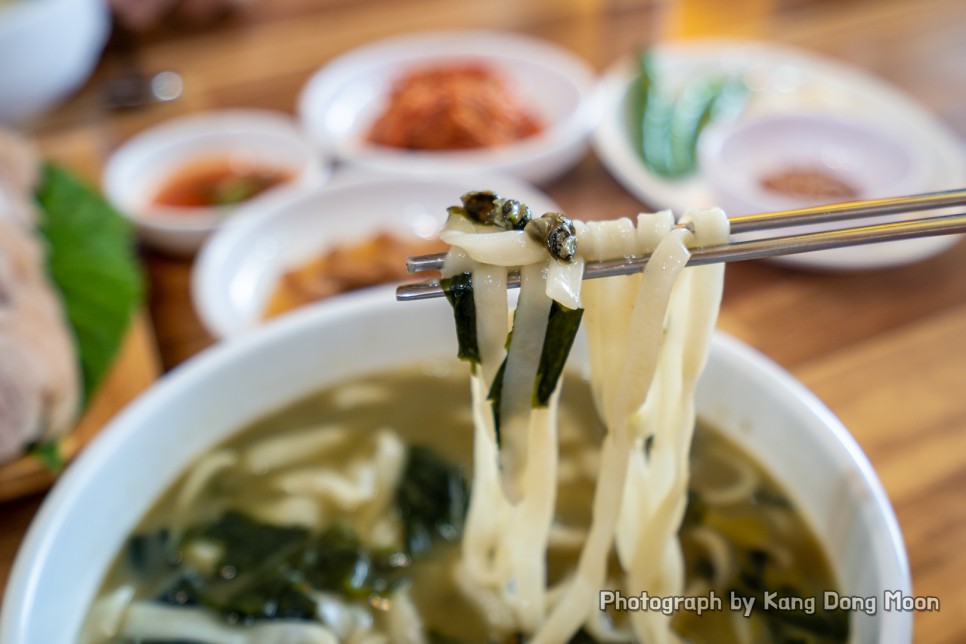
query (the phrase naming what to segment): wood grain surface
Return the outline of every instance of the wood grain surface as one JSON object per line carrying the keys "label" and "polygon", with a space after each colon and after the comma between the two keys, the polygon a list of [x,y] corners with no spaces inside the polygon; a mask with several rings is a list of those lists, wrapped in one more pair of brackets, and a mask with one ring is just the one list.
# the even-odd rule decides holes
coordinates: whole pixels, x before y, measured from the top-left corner
{"label": "wood grain surface", "polygon": [[[960,0],[690,0],[677,2],[618,0],[255,0],[224,22],[206,29],[180,30],[170,25],[140,37],[139,62],[147,70],[175,69],[185,78],[185,96],[176,102],[125,113],[102,111],[99,85],[117,71],[118,59],[109,50],[91,83],[68,104],[31,127],[46,151],[95,181],[109,152],[131,134],[149,125],[183,113],[221,107],[257,107],[293,111],[301,86],[316,68],[350,48],[390,35],[437,28],[502,28],[541,37],[574,51],[600,70],[627,53],[659,39],[716,35],[760,38],[807,48],[839,59],[885,79],[923,102],[964,141],[966,132],[966,4]],[[966,244],[960,243],[944,254],[913,265],[871,272],[807,273],[758,262],[729,266],[720,327],[765,353],[804,382],[846,423],[870,458],[895,507],[906,540],[916,593],[939,596],[942,610],[915,616],[915,641],[925,644],[957,644],[966,641],[966,466]],[[189,293],[190,262],[145,252],[152,287],[150,309],[164,368],[173,367],[211,343],[192,310]],[[544,189],[567,211],[584,219],[623,216],[647,207],[621,188],[590,153],[577,168]],[[4,573],[38,500],[33,499],[0,506],[0,576]]]}

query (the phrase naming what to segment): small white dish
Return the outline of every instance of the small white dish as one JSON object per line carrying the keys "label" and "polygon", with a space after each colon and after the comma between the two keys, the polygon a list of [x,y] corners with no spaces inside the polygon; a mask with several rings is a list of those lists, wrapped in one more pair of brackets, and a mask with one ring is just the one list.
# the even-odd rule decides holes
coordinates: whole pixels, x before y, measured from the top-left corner
{"label": "small white dish", "polygon": [[[66,472],[43,503],[16,557],[0,614],[0,640],[6,644],[74,642],[104,576],[127,537],[156,500],[197,457],[256,419],[343,379],[432,359],[453,359],[456,345],[450,306],[442,299],[415,304],[394,302],[392,289],[372,289],[305,309],[234,342],[223,343],[188,362],[117,416]],[[814,395],[768,359],[733,339],[717,333],[697,393],[697,413],[751,452],[786,490],[823,545],[843,596],[882,597],[885,590],[911,595],[909,569],[901,535],[890,503],[868,460],[847,430]],[[851,612],[851,643],[910,644],[913,612],[881,610]],[[575,347],[574,364],[586,367],[582,349]]]}
{"label": "small white dish", "polygon": [[[806,112],[779,112],[711,128],[702,136],[699,156],[701,169],[721,207],[732,216],[736,216],[806,207],[826,201],[866,200],[920,193],[926,187],[932,170],[931,160],[915,142],[899,134],[858,119],[844,117],[834,113]],[[810,172],[840,182],[854,193],[834,199],[787,194],[770,189],[762,184],[770,177],[791,172]]]}
{"label": "small white dish", "polygon": [[231,224],[218,231],[203,248],[194,266],[192,278],[192,296],[195,308],[203,324],[217,338],[232,338],[255,328],[261,324],[268,299],[282,274],[343,243],[365,240],[381,230],[428,239],[434,238],[447,217],[446,207],[459,204],[459,195],[472,190],[490,189],[504,196],[524,201],[537,214],[560,209],[551,199],[533,187],[513,177],[492,175],[467,178],[420,179],[350,173],[343,176],[339,172],[327,186],[298,195],[288,195],[248,205],[234,217]]}
{"label": "small white dish", "polygon": [[[256,110],[228,110],[195,114],[171,120],[144,131],[126,142],[114,152],[105,167],[102,181],[105,194],[111,203],[134,222],[143,241],[155,247],[177,254],[190,254],[197,250],[210,233],[222,225],[240,206],[263,200],[274,195],[298,193],[324,183],[329,172],[315,149],[307,144],[294,119],[282,113]],[[238,205],[210,207],[181,207],[159,206],[153,202],[161,186],[180,170],[193,163],[214,158],[229,158],[286,171],[292,175],[289,180]]]}
{"label": "small white dish", "polygon": [[[443,31],[404,36],[370,44],[339,57],[320,69],[305,85],[299,101],[299,115],[307,131],[324,152],[367,169],[406,175],[428,177],[474,172],[506,172],[536,183],[546,182],[571,169],[585,154],[596,111],[591,100],[595,81],[594,70],[574,55],[547,42],[506,32],[478,31]],[[539,133],[515,143],[485,149],[435,152],[404,150],[368,143],[367,134],[384,106],[391,84],[410,69],[457,62],[479,62],[498,73],[541,119],[546,127]]]}
{"label": "small white dish", "polygon": [[[662,44],[654,50],[658,74],[672,88],[696,74],[714,72],[739,75],[755,90],[740,120],[756,120],[771,114],[806,111],[862,120],[871,127],[896,133],[913,145],[916,162],[923,165],[916,172],[924,175],[920,192],[958,188],[966,183],[966,158],[955,134],[917,101],[879,79],[845,64],[805,51],[764,42],[721,40],[709,40]],[[718,205],[719,199],[701,166],[696,174],[683,180],[667,180],[647,170],[632,145],[628,130],[627,88],[637,73],[636,62],[629,57],[613,64],[599,84],[598,95],[602,112],[593,140],[598,157],[620,183],[647,206],[656,209],[669,208],[679,213],[688,208]],[[826,270],[874,269],[904,264],[936,255],[957,242],[959,236],[940,236],[786,256],[773,261],[802,268]]]}

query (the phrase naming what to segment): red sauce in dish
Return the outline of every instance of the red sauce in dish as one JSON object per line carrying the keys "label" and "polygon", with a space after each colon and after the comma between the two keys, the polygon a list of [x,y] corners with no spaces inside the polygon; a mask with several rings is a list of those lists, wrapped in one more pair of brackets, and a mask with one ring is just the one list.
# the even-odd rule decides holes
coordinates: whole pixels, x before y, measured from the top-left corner
{"label": "red sauce in dish", "polygon": [[174,207],[206,207],[238,204],[292,179],[294,173],[290,169],[267,166],[231,157],[225,156],[198,160],[182,167],[170,175],[162,184],[153,200],[156,205]]}

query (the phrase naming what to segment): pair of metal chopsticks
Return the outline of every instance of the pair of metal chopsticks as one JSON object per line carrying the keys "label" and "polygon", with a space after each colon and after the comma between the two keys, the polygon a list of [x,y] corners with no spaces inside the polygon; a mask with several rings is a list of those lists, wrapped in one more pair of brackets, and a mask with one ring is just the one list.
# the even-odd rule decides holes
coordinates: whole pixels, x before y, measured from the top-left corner
{"label": "pair of metal chopsticks", "polygon": [[[953,214],[819,232],[773,237],[693,249],[688,265],[693,266],[715,263],[749,260],[882,242],[966,232],[966,212]],[[966,204],[966,188],[893,198],[849,202],[776,212],[741,216],[730,219],[730,229],[733,234],[809,224],[836,222],[858,218],[916,212]],[[648,254],[585,263],[584,280],[641,272],[649,259]],[[436,279],[423,282],[403,285],[396,290],[397,300],[403,301],[433,298],[445,295]],[[442,269],[445,253],[407,258],[407,271],[412,272]],[[519,287],[519,275],[510,275],[508,286]]]}

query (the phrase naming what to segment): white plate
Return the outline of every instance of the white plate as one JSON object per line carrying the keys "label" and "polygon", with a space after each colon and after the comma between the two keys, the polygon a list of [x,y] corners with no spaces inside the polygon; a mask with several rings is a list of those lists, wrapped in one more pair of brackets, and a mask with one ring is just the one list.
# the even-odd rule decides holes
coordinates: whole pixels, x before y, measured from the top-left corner
{"label": "white plate", "polygon": [[426,238],[433,238],[446,219],[448,206],[458,205],[460,195],[470,190],[491,189],[502,195],[523,201],[537,214],[560,209],[547,195],[521,181],[507,176],[488,176],[424,180],[350,174],[335,177],[327,187],[302,194],[261,201],[239,210],[228,225],[219,230],[204,247],[193,269],[192,294],[195,308],[207,329],[216,337],[229,338],[254,328],[262,322],[262,313],[277,281],[283,273],[340,244],[365,239],[381,230],[412,234]]}
{"label": "white plate", "polygon": [[[773,112],[804,109],[854,115],[895,130],[899,125],[904,135],[919,142],[933,169],[925,191],[959,188],[966,184],[966,160],[956,135],[913,99],[870,74],[814,54],[769,43],[715,40],[661,45],[655,51],[658,74],[672,86],[697,73],[720,71],[742,74],[757,89],[742,118]],[[626,125],[625,99],[627,87],[636,73],[636,62],[629,58],[617,62],[602,79],[598,89],[602,115],[594,136],[594,146],[601,161],[627,190],[655,209],[671,208],[680,214],[685,208],[715,205],[716,199],[707,181],[699,173],[686,180],[670,181],[653,174],[643,165],[631,144]],[[956,242],[958,235],[910,240],[791,256],[776,261],[805,268],[828,269],[872,269],[917,261],[941,252]]]}
{"label": "white plate", "polygon": [[281,193],[293,194],[314,188],[327,180],[330,170],[304,136],[291,116],[284,113],[264,110],[232,109],[194,113],[166,121],[141,132],[127,141],[112,154],[104,169],[102,183],[106,197],[122,213],[134,222],[142,241],[175,254],[183,255],[195,252],[210,235],[232,217],[243,206],[197,207],[159,207],[152,200],[160,186],[182,167],[205,158],[230,156],[291,170],[294,176],[289,180],[247,201],[252,204]]}
{"label": "white plate", "polygon": [[[534,182],[546,182],[576,165],[586,152],[595,114],[591,99],[596,78],[591,68],[576,56],[546,42],[510,33],[487,31],[441,31],[393,38],[354,50],[325,65],[306,83],[299,100],[299,115],[310,137],[328,154],[369,169],[413,176],[436,176],[479,171],[506,172]],[[498,72],[540,117],[546,126],[542,132],[519,142],[489,149],[445,152],[399,150],[366,142],[366,135],[383,106],[392,82],[410,68],[457,61],[479,61]]]}

